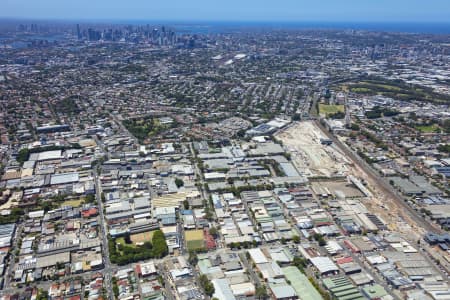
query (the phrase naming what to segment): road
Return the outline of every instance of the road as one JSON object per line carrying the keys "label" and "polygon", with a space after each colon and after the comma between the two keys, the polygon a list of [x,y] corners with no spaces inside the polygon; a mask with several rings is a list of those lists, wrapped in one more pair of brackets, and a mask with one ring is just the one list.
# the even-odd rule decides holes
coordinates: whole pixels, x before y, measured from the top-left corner
{"label": "road", "polygon": [[127,136],[134,141],[135,144],[139,146],[139,142],[137,138],[132,134],[128,131],[128,130],[119,119],[116,114],[110,114],[115,122],[116,122],[124,133],[126,133]]}
{"label": "road", "polygon": [[[111,264],[109,252],[108,241],[108,229],[106,224],[101,196],[102,191],[100,178],[97,169],[94,169],[93,172],[95,184],[97,201],[99,210],[99,223],[100,233],[102,241],[103,260],[105,266],[103,272],[105,285],[108,295],[108,299],[114,300],[114,296],[112,290],[112,281],[113,273],[118,269]],[[139,146],[138,141],[127,129],[118,118],[115,114],[110,114],[110,115],[120,128],[122,132],[123,132],[133,140],[135,144]],[[96,142],[108,159],[110,159],[110,152],[106,148],[102,141],[95,137]]]}
{"label": "road", "polygon": [[106,155],[108,161],[111,157],[110,156],[110,154],[107,150],[102,140],[100,140],[95,134],[94,136],[94,140],[95,140],[97,144],[105,155]]}
{"label": "road", "polygon": [[[341,151],[364,171],[370,179],[377,183],[377,187],[381,189],[382,192],[393,200],[402,213],[408,216],[408,218],[418,226],[429,232],[439,233],[443,233],[444,231],[436,225],[431,223],[426,220],[406,202],[404,198],[383,178],[364,160],[346,145],[339,140],[321,125],[319,121],[315,121],[321,129],[335,144]],[[431,252],[435,250],[425,247],[423,251],[422,247],[416,247],[426,260],[432,265],[436,267],[436,269],[443,278],[448,278],[448,274],[437,265],[434,262],[434,261],[429,257],[436,253]],[[405,238],[414,246],[418,240],[413,240],[410,236]]]}
{"label": "road", "polygon": [[[209,195],[207,192],[203,187],[203,179],[201,170],[198,168],[198,164],[194,161],[193,166],[194,164],[195,172],[195,178],[200,180],[201,185],[199,188],[200,191],[203,197],[206,201],[209,201]],[[189,143],[189,147],[191,152],[192,157],[194,158],[196,157],[194,149],[192,143]]]}
{"label": "road", "polygon": [[[105,286],[108,294],[108,299],[114,300],[112,292],[112,274],[116,268],[112,266],[109,258],[109,254],[107,234],[107,228],[104,217],[101,196],[101,185],[99,176],[96,169],[94,169],[93,173],[96,190],[96,194],[99,211],[99,234],[102,240],[102,246],[104,269],[96,271],[88,272],[81,274],[74,274],[65,276],[59,279],[62,281],[78,278],[82,278],[89,279],[92,274],[99,272],[103,273]],[[13,271],[15,263],[14,258],[15,260],[14,252],[11,252],[10,259],[11,263],[6,271],[4,286],[5,287],[0,293],[3,295],[13,293],[17,293],[25,289],[26,287],[23,288],[11,287],[11,279],[14,275]],[[22,231],[22,226],[18,225],[13,242],[13,248],[16,248]],[[45,289],[45,288],[50,286],[51,282],[43,282],[38,286]]]}
{"label": "road", "polygon": [[352,257],[353,261],[359,264],[366,274],[368,274],[373,278],[375,282],[381,285],[385,290],[389,292],[390,295],[394,297],[394,299],[400,300],[398,299],[400,299],[397,294],[396,296],[394,289],[393,291],[391,287],[390,288],[384,279],[365,262],[364,262],[360,259],[360,255],[355,254],[348,250],[348,254]]}
{"label": "road", "polygon": [[252,279],[256,286],[257,287],[261,286],[261,282],[254,269],[251,265],[246,256],[246,251],[244,251],[239,254],[239,255],[245,267]]}
{"label": "road", "polygon": [[[73,280],[77,280],[81,278],[84,279],[85,282],[90,280],[93,274],[102,273],[104,276],[104,269],[100,269],[98,270],[89,271],[79,274],[69,274],[65,276],[58,278],[58,282],[65,282]],[[17,294],[19,294],[25,291],[25,289],[30,288],[24,284],[22,284],[23,288],[13,287],[9,287],[4,289],[0,291],[0,295]],[[46,280],[48,281],[40,281],[38,285],[35,287],[40,288],[44,290],[48,290],[49,288],[54,282],[50,280]],[[114,270],[114,268],[111,269]]]}
{"label": "road", "polygon": [[[353,261],[357,263],[365,272],[365,273],[370,275],[376,283],[380,284],[385,290],[390,292],[390,294],[397,300],[401,299],[396,295],[395,295],[384,279],[378,274],[369,266],[365,262],[360,259],[361,255],[359,254],[354,254],[353,252],[349,251],[346,250],[346,254],[352,257]],[[314,195],[314,199],[321,209],[325,209],[320,200]],[[341,242],[341,247],[344,249],[348,248]],[[319,246],[319,251],[324,251],[322,250],[324,249]],[[327,254],[325,253],[321,253],[325,256],[327,256]],[[342,273],[337,276],[342,276]],[[331,215],[329,216],[333,218]],[[316,276],[312,276],[313,278]],[[307,274],[310,275],[311,277],[311,274]]]}
{"label": "road", "polygon": [[[168,275],[169,273],[166,271],[165,271],[160,275],[163,277],[165,292],[165,296],[166,296],[168,300],[175,300],[177,299],[173,296],[177,294],[176,293],[175,288],[172,286],[170,278]],[[159,263],[158,266],[159,270],[165,270],[165,269],[164,263]]]}
{"label": "road", "polygon": [[[208,204],[205,205],[210,206],[210,212],[214,215],[214,219],[215,221],[210,222],[210,226],[214,227],[217,229],[220,225],[216,222],[217,220],[217,216],[214,207],[210,205],[209,198],[210,200],[210,194],[203,186],[204,182],[202,173],[198,166],[198,164],[194,160],[193,164],[195,169],[195,178],[199,180],[200,183],[199,190],[203,198],[207,203]],[[221,246],[225,246],[225,242],[221,232],[220,230],[217,230],[218,234],[218,238],[216,240],[216,244],[219,249]],[[192,158],[196,157],[194,149],[192,143],[189,143],[189,148],[191,152]]]}
{"label": "road", "polygon": [[93,174],[94,174],[96,194],[98,205],[98,209],[100,218],[99,223],[100,233],[102,241],[102,247],[103,259],[105,267],[103,271],[105,287],[107,291],[108,295],[108,299],[114,299],[112,291],[112,270],[109,253],[107,233],[107,225],[105,222],[103,210],[103,205],[101,197],[101,182],[98,174],[96,169],[94,169]]}
{"label": "road", "polygon": [[10,263],[5,272],[5,277],[3,286],[7,288],[8,287],[10,286],[10,282],[14,275],[15,258],[15,254],[12,250],[18,248],[18,243],[21,238],[21,235],[23,228],[22,224],[18,225],[13,239],[12,242],[10,255],[9,257],[9,261]]}
{"label": "road", "polygon": [[[99,224],[99,236],[102,241],[102,249],[104,266],[103,270],[88,272],[81,274],[73,274],[62,277],[59,281],[64,281],[79,278],[89,279],[92,274],[100,272],[104,275],[104,287],[106,290],[108,299],[113,300],[114,296],[112,290],[112,279],[114,272],[116,272],[118,268],[116,266],[112,265],[109,257],[108,238],[108,230],[103,211],[103,205],[101,195],[101,184],[99,175],[97,169],[94,167],[93,172],[99,216],[98,218]],[[13,252],[11,252],[10,259],[11,263],[7,269],[5,275],[4,289],[0,291],[0,295],[19,293],[25,290],[26,286],[22,288],[11,287],[11,279],[14,274],[12,271],[15,265]],[[138,141],[125,127],[119,119],[115,115],[111,115],[122,131],[126,134],[138,145]],[[94,137],[97,144],[109,160],[110,154],[101,140],[96,137]],[[21,225],[19,225],[13,241],[13,248],[16,248],[22,229]],[[52,282],[41,282],[38,286],[46,291]],[[7,157],[10,157],[11,148],[9,150]]]}

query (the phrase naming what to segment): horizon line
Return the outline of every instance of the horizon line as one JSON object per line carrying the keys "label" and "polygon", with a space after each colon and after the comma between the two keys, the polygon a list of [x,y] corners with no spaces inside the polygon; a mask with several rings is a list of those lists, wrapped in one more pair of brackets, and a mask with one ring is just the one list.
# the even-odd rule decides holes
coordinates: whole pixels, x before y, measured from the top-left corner
{"label": "horizon line", "polygon": [[20,17],[0,16],[0,21],[6,20],[15,21],[49,21],[73,23],[74,22],[155,22],[178,23],[246,23],[250,24],[254,23],[261,24],[268,24],[272,23],[281,24],[319,23],[328,24],[450,24],[450,20],[440,20],[436,21],[432,20],[421,20],[417,21],[407,20],[368,20],[370,21],[362,20],[322,20],[318,19],[302,20],[279,20],[275,19],[271,20],[270,19],[262,20],[229,20],[225,19],[221,20],[203,19],[175,19],[139,18],[131,19],[123,18],[65,18],[31,17]]}

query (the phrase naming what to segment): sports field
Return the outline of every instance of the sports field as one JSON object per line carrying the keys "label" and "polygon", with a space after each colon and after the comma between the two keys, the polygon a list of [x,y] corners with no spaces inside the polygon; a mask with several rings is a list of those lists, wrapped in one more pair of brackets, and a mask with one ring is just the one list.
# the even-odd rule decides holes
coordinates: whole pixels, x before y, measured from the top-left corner
{"label": "sports field", "polygon": [[61,202],[61,207],[68,206],[74,207],[78,207],[81,206],[81,205],[84,201],[80,199],[76,200],[76,199],[74,200],[67,200],[62,203]]}
{"label": "sports field", "polygon": [[345,112],[345,110],[344,105],[333,105],[321,104],[320,102],[319,107],[319,113],[327,115],[332,114],[339,112]]}
{"label": "sports field", "polygon": [[203,230],[187,230],[189,231],[185,231],[185,235],[186,243],[188,250],[194,250],[201,249],[205,247],[204,240],[204,235]]}
{"label": "sports field", "polygon": [[422,132],[423,133],[427,133],[440,132],[440,128],[437,124],[434,124],[430,125],[422,125],[416,126],[416,129]]}

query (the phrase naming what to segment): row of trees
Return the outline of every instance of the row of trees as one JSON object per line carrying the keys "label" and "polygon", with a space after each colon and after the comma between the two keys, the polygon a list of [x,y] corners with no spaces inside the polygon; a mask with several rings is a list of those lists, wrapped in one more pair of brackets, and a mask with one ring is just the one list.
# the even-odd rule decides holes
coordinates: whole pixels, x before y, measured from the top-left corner
{"label": "row of trees", "polygon": [[324,238],[321,234],[317,233],[315,233],[313,237],[317,242],[318,242],[319,246],[325,246],[326,244],[326,242]]}
{"label": "row of trees", "polygon": [[[304,273],[305,267],[306,269],[308,265],[308,261],[305,257],[295,256],[292,262],[292,265],[296,267],[303,273]],[[322,298],[327,300],[331,299],[331,298],[328,292],[327,292],[320,286],[317,283],[312,277],[308,277],[308,278],[311,283],[320,294],[321,294]],[[317,236],[320,240],[320,237],[323,238],[320,234]],[[320,241],[319,242],[320,245]]]}
{"label": "row of trees", "polygon": [[365,114],[368,119],[373,119],[380,118],[383,116],[387,117],[394,116],[398,115],[399,113],[398,111],[390,109],[391,108],[386,108],[378,106],[376,106],[371,110],[366,112]]}
{"label": "row of trees", "polygon": [[376,147],[381,148],[384,150],[387,150],[388,148],[386,144],[374,134],[371,133],[365,130],[362,130],[361,133],[363,135],[370,141],[374,143]]}
{"label": "row of trees", "polygon": [[449,103],[450,96],[435,92],[432,88],[416,85],[408,84],[402,80],[389,80],[384,78],[372,76],[368,76],[366,77],[362,77],[360,83],[350,84],[350,89],[352,92],[371,95],[380,94],[395,99],[406,101],[412,101],[431,102],[441,104]]}
{"label": "row of trees", "polygon": [[437,148],[438,151],[449,154],[450,152],[450,144],[446,144],[444,145],[439,145]]}
{"label": "row of trees", "polygon": [[12,208],[10,214],[6,215],[0,215],[0,225],[5,224],[12,223],[16,223],[23,214],[24,216],[24,212],[21,208],[15,207],[16,208]]}
{"label": "row of trees", "polygon": [[147,138],[157,134],[167,128],[160,124],[158,120],[150,116],[146,116],[148,117],[139,118],[124,120],[122,123],[128,130],[132,134],[141,142]]}
{"label": "row of trees", "polygon": [[251,242],[246,241],[241,243],[242,242],[233,242],[227,245],[232,249],[240,249],[242,248],[247,249],[256,247],[259,244],[254,240]]}
{"label": "row of trees", "polygon": [[200,285],[204,291],[206,295],[210,296],[210,297],[214,294],[215,290],[214,286],[212,283],[205,274],[201,274],[199,278]]}
{"label": "row of trees", "polygon": [[120,265],[124,265],[135,262],[152,258],[152,244],[148,242],[145,243],[141,246],[134,247],[125,245],[117,244],[115,239],[111,239],[108,241],[108,245],[111,262]]}
{"label": "row of trees", "polygon": [[240,195],[241,192],[246,191],[256,191],[269,190],[273,190],[274,186],[270,184],[261,184],[259,185],[252,185],[235,187],[235,186],[230,187],[223,189],[217,190],[220,192],[227,192],[232,193],[236,196]]}
{"label": "row of trees", "polygon": [[345,117],[345,113],[341,111],[336,111],[338,112],[328,114],[328,118],[335,119],[344,119]]}

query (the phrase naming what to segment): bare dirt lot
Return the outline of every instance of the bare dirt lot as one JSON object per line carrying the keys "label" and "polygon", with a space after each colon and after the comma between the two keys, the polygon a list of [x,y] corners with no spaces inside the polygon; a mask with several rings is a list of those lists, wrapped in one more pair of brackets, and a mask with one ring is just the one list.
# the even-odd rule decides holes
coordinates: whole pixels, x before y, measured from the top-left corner
{"label": "bare dirt lot", "polygon": [[312,121],[296,122],[275,136],[275,137],[283,142],[288,149],[292,156],[292,160],[298,171],[310,177],[319,176],[331,177],[336,176],[342,176],[347,170],[348,159],[332,145],[328,146],[321,143],[321,139],[327,139],[326,135]]}

